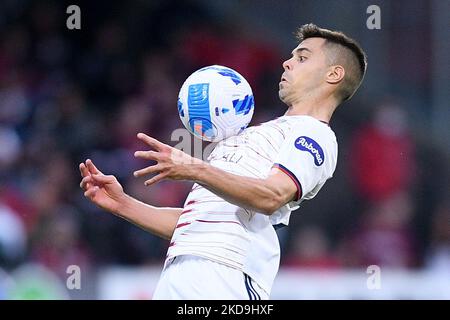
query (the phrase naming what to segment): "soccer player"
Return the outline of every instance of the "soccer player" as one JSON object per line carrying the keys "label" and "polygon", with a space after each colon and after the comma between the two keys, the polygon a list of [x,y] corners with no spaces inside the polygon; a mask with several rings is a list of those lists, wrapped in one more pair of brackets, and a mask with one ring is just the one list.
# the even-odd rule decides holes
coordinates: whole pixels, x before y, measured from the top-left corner
{"label": "soccer player", "polygon": [[138,137],[150,147],[151,151],[136,151],[135,156],[143,159],[156,160],[157,164],[134,172],[135,177],[156,174],[144,183],[151,185],[163,179],[188,180],[195,182],[182,208],[159,208],[141,202],[126,194],[115,177],[101,173],[90,159],[80,165],[82,180],[80,185],[85,191],[85,196],[102,208],[113,213],[170,242],[162,274],[154,294],[154,299],[268,299],[279,267],[280,250],[275,228],[289,224],[290,213],[303,201],[312,199],[332,176],[336,167],[338,147],[335,135],[329,125],[333,113],[339,104],[352,97],[361,83],[366,70],[366,55],[356,42],[342,33],[321,28],[309,23],[298,30],[299,45],[292,51],[292,57],[283,63],[284,70],[279,87],[279,97],[288,107],[284,116],[262,124],[245,129],[242,133],[219,142],[205,163],[139,132]]}

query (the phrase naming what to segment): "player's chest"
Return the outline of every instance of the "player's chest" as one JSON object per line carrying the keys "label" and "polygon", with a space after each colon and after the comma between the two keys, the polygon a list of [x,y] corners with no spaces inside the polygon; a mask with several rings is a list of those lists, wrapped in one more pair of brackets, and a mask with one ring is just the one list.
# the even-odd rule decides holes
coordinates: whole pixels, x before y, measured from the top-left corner
{"label": "player's chest", "polygon": [[266,124],[262,124],[264,125],[252,127],[247,129],[240,135],[224,141],[217,145],[211,156],[211,160],[220,160],[228,162],[237,163],[243,161],[257,162],[258,163],[266,162],[273,163],[273,162],[279,153],[280,149],[286,138],[289,128]]}

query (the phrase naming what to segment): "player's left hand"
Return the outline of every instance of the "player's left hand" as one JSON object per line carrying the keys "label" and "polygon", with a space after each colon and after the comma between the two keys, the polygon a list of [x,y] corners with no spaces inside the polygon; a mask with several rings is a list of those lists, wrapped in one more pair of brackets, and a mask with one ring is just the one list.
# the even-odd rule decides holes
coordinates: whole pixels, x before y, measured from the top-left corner
{"label": "player's left hand", "polygon": [[134,154],[135,157],[149,160],[153,160],[157,162],[157,164],[135,171],[133,176],[138,177],[157,173],[154,177],[145,181],[145,185],[148,186],[156,183],[164,179],[181,180],[190,180],[195,169],[192,167],[196,164],[202,164],[202,161],[187,154],[182,151],[165,144],[143,133],[138,133],[137,137],[153,149],[148,151],[136,151]]}

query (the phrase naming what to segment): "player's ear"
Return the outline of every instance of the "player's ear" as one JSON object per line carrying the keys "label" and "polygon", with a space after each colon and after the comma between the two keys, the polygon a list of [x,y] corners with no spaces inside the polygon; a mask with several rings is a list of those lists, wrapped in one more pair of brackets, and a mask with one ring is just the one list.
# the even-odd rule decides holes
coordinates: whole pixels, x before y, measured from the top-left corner
{"label": "player's ear", "polygon": [[343,66],[339,65],[332,65],[334,66],[330,66],[326,74],[326,81],[331,84],[336,84],[343,80],[345,75],[345,70]]}

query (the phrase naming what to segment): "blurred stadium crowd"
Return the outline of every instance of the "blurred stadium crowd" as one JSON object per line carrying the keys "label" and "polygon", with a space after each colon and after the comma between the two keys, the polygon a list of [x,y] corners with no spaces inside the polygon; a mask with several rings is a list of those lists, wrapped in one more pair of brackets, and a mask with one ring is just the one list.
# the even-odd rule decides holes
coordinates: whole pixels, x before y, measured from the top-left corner
{"label": "blurred stadium crowd", "polygon": [[[139,1],[125,8],[114,3],[105,10],[100,4],[86,2],[83,7],[82,30],[70,31],[65,28],[65,7],[61,2],[29,1],[5,1],[0,4],[0,267],[7,272],[31,262],[43,265],[65,280],[68,264],[93,272],[101,266],[162,264],[168,244],[128,223],[93,206],[85,199],[79,186],[78,163],[89,157],[105,172],[116,175],[128,193],[145,202],[158,206],[182,206],[192,184],[187,182],[163,182],[149,188],[131,174],[144,165],[133,157],[133,152],[143,147],[135,137],[137,132],[145,132],[169,144],[172,130],[182,127],[176,111],[177,90],[191,72],[204,65],[219,64],[234,68],[246,77],[254,90],[256,105],[253,125],[284,114],[284,106],[278,101],[277,88],[282,69],[281,64],[290,54],[274,41],[265,41],[263,34],[243,32],[243,21],[221,18],[194,2],[157,1],[150,5]],[[336,269],[366,267],[371,264],[395,268],[432,268],[450,270],[449,155],[429,141],[408,117],[408,106],[402,104],[401,96],[383,97],[358,97],[339,108],[331,123],[340,144],[339,163],[335,176],[315,199],[303,205],[291,218],[291,226],[280,231],[283,267]]]}

